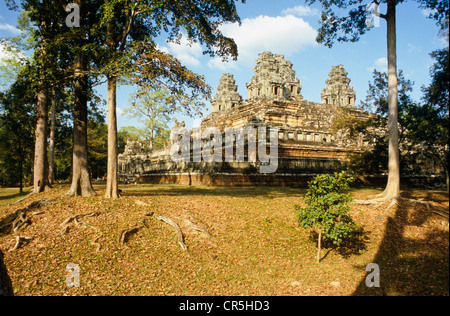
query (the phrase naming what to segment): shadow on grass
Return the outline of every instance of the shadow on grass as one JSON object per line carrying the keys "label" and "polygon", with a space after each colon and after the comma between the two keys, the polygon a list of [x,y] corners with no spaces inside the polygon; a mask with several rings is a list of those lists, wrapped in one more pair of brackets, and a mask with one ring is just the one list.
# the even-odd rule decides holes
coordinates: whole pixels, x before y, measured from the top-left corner
{"label": "shadow on grass", "polygon": [[23,197],[29,194],[30,192],[30,190],[24,190],[22,193],[18,192],[4,195],[0,195],[0,201],[9,200],[12,202],[17,198]]}
{"label": "shadow on grass", "polygon": [[[369,241],[368,233],[360,226],[351,237],[345,239],[341,245],[339,246],[334,245],[331,241],[327,240],[326,239],[322,241],[322,251],[326,251],[324,255],[320,259],[321,262],[327,257],[330,252],[335,251],[344,258],[348,258],[353,255],[359,255],[367,250],[367,244]],[[310,236],[310,240],[317,245],[318,238],[318,234],[315,232],[311,232]]]}
{"label": "shadow on grass", "polygon": [[432,214],[407,204],[401,203],[393,217],[389,217],[386,222],[385,234],[372,263],[379,264],[380,274],[380,287],[367,287],[364,278],[354,292],[354,296],[396,295],[403,296],[412,295],[416,296],[449,295],[449,236],[446,230],[435,229],[427,234],[414,237],[405,237],[406,226],[422,226]]}
{"label": "shadow on grass", "polygon": [[126,186],[121,186],[123,196],[185,196],[190,195],[197,196],[201,195],[216,196],[228,196],[245,197],[264,196],[267,198],[273,198],[287,196],[294,196],[303,197],[307,190],[301,188],[279,187],[256,186],[252,187],[226,187],[204,186],[192,186],[171,184],[169,185],[160,185]]}

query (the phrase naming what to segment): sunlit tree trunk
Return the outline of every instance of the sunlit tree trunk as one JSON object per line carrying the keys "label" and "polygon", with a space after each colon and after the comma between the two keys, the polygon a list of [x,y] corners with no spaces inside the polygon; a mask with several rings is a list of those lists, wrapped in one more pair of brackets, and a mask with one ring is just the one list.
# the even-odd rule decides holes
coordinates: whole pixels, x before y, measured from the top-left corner
{"label": "sunlit tree trunk", "polygon": [[87,130],[88,119],[87,98],[87,88],[88,88],[86,75],[82,71],[84,68],[82,58],[81,56],[77,56],[75,63],[75,81],[74,86],[75,90],[74,115],[73,148],[72,171],[72,184],[67,196],[91,196],[96,194],[91,184],[88,165],[88,153]]}
{"label": "sunlit tree trunk", "polygon": [[43,192],[48,184],[48,170],[47,147],[47,130],[48,108],[48,99],[47,92],[42,81],[39,93],[38,91],[35,115],[36,117],[35,140],[34,163],[34,188],[33,192],[38,193]]}
{"label": "sunlit tree trunk", "polygon": [[[74,87],[74,120],[73,143],[72,166],[72,184],[67,196],[91,196],[96,194],[92,186],[89,172],[88,159],[87,127],[88,123],[88,79],[86,73],[87,63],[82,51],[76,53],[74,61],[75,76]],[[85,37],[84,32],[80,32],[79,37],[76,44],[79,49],[84,45]],[[83,4],[81,0],[76,0],[75,2],[81,9]]]}
{"label": "sunlit tree trunk", "polygon": [[54,160],[55,142],[55,135],[56,113],[56,92],[54,87],[52,87],[51,98],[51,115],[50,124],[49,147],[49,162],[48,181],[51,186],[54,182],[55,178],[55,164]]}
{"label": "sunlit tree trunk", "polygon": [[[118,153],[117,130],[117,116],[116,109],[117,103],[116,99],[117,91],[117,74],[107,74],[107,91],[108,113],[108,139],[107,178],[107,182],[105,194],[105,197],[110,198],[119,198],[118,183]],[[117,37],[114,31],[114,27],[113,22],[109,21],[106,28],[106,42],[111,55],[117,51]],[[109,6],[111,1],[107,0],[105,2],[105,6]]]}
{"label": "sunlit tree trunk", "polygon": [[105,195],[108,198],[119,198],[118,189],[118,155],[117,132],[117,123],[116,104],[117,82],[117,78],[113,76],[114,77],[108,77],[108,91],[107,95],[108,99],[108,149],[107,172],[107,183]]}
{"label": "sunlit tree trunk", "polygon": [[382,195],[387,199],[398,199],[400,195],[400,160],[398,134],[398,89],[396,45],[396,0],[389,0],[386,17],[387,25],[387,39],[388,73],[388,119],[389,141],[389,162],[388,181],[385,189]]}

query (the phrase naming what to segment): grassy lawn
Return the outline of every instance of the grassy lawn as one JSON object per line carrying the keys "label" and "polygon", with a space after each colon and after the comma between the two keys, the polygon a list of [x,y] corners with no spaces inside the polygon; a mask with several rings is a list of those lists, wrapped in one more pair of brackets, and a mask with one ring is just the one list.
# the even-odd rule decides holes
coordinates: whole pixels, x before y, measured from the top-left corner
{"label": "grassy lawn", "polygon": [[20,193],[19,188],[0,188],[0,207],[7,206],[7,205],[17,201],[22,198],[29,194],[32,188],[33,187],[26,187],[28,188],[24,188],[22,193]]}
{"label": "grassy lawn", "polygon": [[[14,191],[0,190],[0,223],[13,212],[43,198],[53,199],[51,204],[42,207],[43,214],[27,214],[32,224],[16,234],[3,229],[0,233],[0,249],[5,253],[5,261],[17,295],[290,295],[449,295],[449,235],[448,220],[430,212],[425,205],[404,203],[386,210],[387,204],[377,207],[352,204],[352,217],[363,228],[363,233],[342,249],[325,248],[322,252],[322,260],[318,265],[315,260],[316,248],[309,232],[296,225],[294,206],[303,203],[304,189],[269,187],[232,188],[199,186],[163,185],[121,186],[122,196],[118,201],[103,198],[104,186],[95,185],[98,196],[87,198],[67,198],[62,195],[68,191],[68,186],[58,186],[47,192],[32,196],[14,205],[8,205],[16,198]],[[424,199],[448,208],[448,194],[414,189],[403,192],[415,199]],[[379,288],[369,288],[365,285],[366,267],[370,263],[378,263],[381,283]],[[65,283],[68,273],[65,268],[70,262],[80,266],[80,288],[68,288]],[[177,242],[177,234],[173,228],[149,213],[173,219],[181,227],[188,250],[183,250]],[[63,234],[61,223],[71,216],[96,212],[96,216],[79,218],[80,226],[73,222]],[[119,244],[120,232],[143,223],[145,227],[130,235],[123,245]],[[379,193],[378,189],[355,189],[351,191],[356,199],[366,199],[368,195]],[[30,242],[11,252],[17,235],[34,237]],[[211,237],[191,227],[191,223],[208,231]],[[93,241],[101,232],[97,242],[102,246],[98,251]]]}

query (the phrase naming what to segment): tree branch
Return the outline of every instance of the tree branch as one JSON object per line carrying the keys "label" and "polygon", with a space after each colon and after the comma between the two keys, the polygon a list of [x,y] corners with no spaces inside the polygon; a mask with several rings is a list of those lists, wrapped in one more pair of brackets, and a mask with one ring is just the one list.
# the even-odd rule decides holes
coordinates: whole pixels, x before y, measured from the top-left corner
{"label": "tree branch", "polygon": [[[373,13],[374,14],[378,17],[382,18],[386,20],[387,20],[387,16],[386,14],[382,14],[378,12],[378,9],[380,2],[379,0],[375,0],[371,2],[375,5],[375,7]],[[370,8],[370,5],[369,6]]]}

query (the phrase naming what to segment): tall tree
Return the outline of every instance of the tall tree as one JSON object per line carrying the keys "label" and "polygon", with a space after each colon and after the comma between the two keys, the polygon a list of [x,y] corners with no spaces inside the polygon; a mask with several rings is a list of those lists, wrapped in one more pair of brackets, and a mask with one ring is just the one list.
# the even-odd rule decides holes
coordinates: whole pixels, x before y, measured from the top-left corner
{"label": "tall tree", "polygon": [[[374,15],[386,21],[387,25],[387,48],[388,70],[388,116],[389,146],[388,150],[389,158],[389,164],[388,181],[385,190],[380,195],[380,200],[391,200],[396,201],[400,196],[400,161],[398,137],[398,90],[396,40],[396,10],[398,4],[404,2],[404,0],[375,0],[370,3],[364,0],[331,1],[325,0],[306,0],[306,4],[312,4],[317,1],[321,3],[324,10],[322,13],[321,24],[316,41],[332,48],[334,41],[343,42],[355,42],[370,29],[371,25],[367,21]],[[444,15],[448,17],[448,0],[425,1],[419,0],[420,6],[435,10],[440,13],[432,18],[441,19]],[[387,10],[385,14],[381,14],[378,9],[381,2],[387,6]],[[345,10],[349,9],[348,14],[343,17],[338,17],[335,11]],[[366,9],[371,5],[375,8],[370,12]]]}
{"label": "tall tree", "polygon": [[144,135],[147,140],[149,151],[153,150],[156,137],[161,135],[164,130],[168,130],[168,124],[171,119],[171,115],[178,111],[179,111],[175,98],[166,90],[153,90],[141,89],[132,94],[130,107],[124,111],[124,114],[138,119],[144,125],[144,131],[148,131]]}
{"label": "tall tree", "polygon": [[30,180],[33,158],[33,150],[34,140],[32,136],[35,123],[33,109],[34,105],[33,94],[33,89],[30,83],[27,72],[27,67],[22,70],[18,79],[5,93],[0,93],[0,167],[0,181],[6,185],[13,186],[18,184],[21,192],[26,179]]}
{"label": "tall tree", "polygon": [[[360,103],[362,108],[372,113],[367,120],[361,120],[354,117],[346,108],[340,109],[340,115],[336,116],[333,122],[333,130],[336,131],[342,129],[350,130],[350,136],[363,135],[366,141],[370,144],[371,148],[362,153],[354,153],[350,156],[349,167],[358,174],[380,174],[388,171],[388,150],[389,134],[386,129],[388,113],[388,74],[373,70],[373,81],[369,83],[366,99]],[[412,133],[416,130],[412,124],[416,118],[413,114],[413,109],[417,108],[418,104],[412,100],[411,95],[413,83],[405,78],[401,69],[398,75],[398,91],[399,95],[398,102],[399,141],[400,161],[400,169],[403,173],[410,169],[411,160],[418,170],[419,164],[411,158],[418,152],[419,143],[414,141]]]}
{"label": "tall tree", "polygon": [[33,84],[33,79],[36,73],[23,53],[11,42],[3,40],[0,43],[7,53],[5,58],[0,59],[0,77],[5,77],[3,84],[5,91],[0,93],[0,182],[6,185],[14,186],[18,184],[21,193],[25,179],[30,179],[30,174],[34,142],[32,135],[33,133],[35,121],[33,116],[35,88]]}
{"label": "tall tree", "polygon": [[[32,33],[34,38],[35,50],[33,57],[37,73],[38,73],[36,84],[36,98],[35,115],[36,119],[35,136],[34,165],[33,185],[34,187],[33,192],[36,193],[42,192],[48,184],[48,159],[47,155],[48,117],[49,90],[51,79],[54,74],[50,65],[54,64],[54,56],[52,49],[54,42],[54,36],[58,34],[58,24],[54,22],[55,14],[55,2],[47,0],[40,1],[36,0],[24,0],[20,2],[23,9],[28,12],[28,16],[33,25]],[[19,8],[14,0],[7,0],[7,5],[13,9]]]}
{"label": "tall tree", "polygon": [[206,46],[205,54],[237,57],[237,47],[233,40],[222,35],[218,27],[225,22],[240,22],[239,16],[236,11],[234,0],[219,0],[215,1],[187,0],[180,1],[170,0],[166,1],[120,0],[114,1],[106,0],[103,9],[103,24],[106,28],[106,43],[107,61],[104,70],[108,83],[108,159],[106,197],[118,198],[117,167],[117,151],[117,132],[116,95],[118,81],[125,72],[123,65],[130,57],[137,55],[133,48],[138,47],[148,58],[146,65],[151,67],[150,72],[154,74],[159,71],[161,60],[152,60],[155,55],[156,46],[153,39],[165,32],[170,40],[178,40],[184,30],[189,40],[197,41]]}
{"label": "tall tree", "polygon": [[72,182],[71,187],[66,195],[71,196],[81,195],[82,196],[88,196],[97,195],[91,184],[88,161],[88,95],[89,91],[88,64],[93,61],[88,58],[90,52],[89,48],[95,42],[95,38],[91,38],[91,30],[96,22],[95,19],[99,5],[94,2],[88,3],[88,1],[76,0],[74,4],[85,13],[79,17],[80,21],[79,26],[72,29],[69,33],[68,37],[72,39],[73,47],[72,55],[73,59],[74,93],[74,107],[73,111],[74,117],[73,148],[72,171]]}
{"label": "tall tree", "polygon": [[[422,142],[430,155],[434,156],[439,162],[440,166],[445,173],[448,192],[449,188],[449,116],[450,92],[449,47],[432,52],[431,56],[435,59],[435,63],[430,70],[431,78],[431,82],[429,86],[423,88],[424,96],[422,100],[424,104],[416,109],[414,125],[414,135],[415,139]],[[448,23],[447,25],[447,40],[448,38]]]}
{"label": "tall tree", "polygon": [[[34,175],[33,192],[38,193],[43,192],[48,183],[48,171],[47,148],[47,133],[48,111],[48,88],[45,76],[45,69],[43,65],[47,56],[47,40],[43,35],[41,46],[39,50],[39,56],[40,64],[39,71],[40,71],[38,88],[35,114],[36,118],[34,162]],[[46,24],[44,21],[40,24],[42,28],[46,28]]]}

